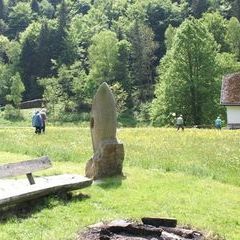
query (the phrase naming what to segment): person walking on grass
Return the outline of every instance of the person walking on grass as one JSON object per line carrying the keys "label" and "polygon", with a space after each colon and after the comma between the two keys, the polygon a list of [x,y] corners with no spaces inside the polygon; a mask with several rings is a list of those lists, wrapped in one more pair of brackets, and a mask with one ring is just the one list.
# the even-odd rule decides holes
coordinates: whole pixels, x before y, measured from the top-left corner
{"label": "person walking on grass", "polygon": [[41,109],[40,113],[42,120],[42,129],[41,129],[43,133],[45,133],[46,123],[47,117],[46,113],[46,109],[42,108],[44,109]]}
{"label": "person walking on grass", "polygon": [[184,116],[180,115],[179,116],[176,120],[177,131],[181,128],[183,132],[184,128],[184,124],[183,117]]}
{"label": "person walking on grass", "polygon": [[222,121],[219,115],[215,121],[215,125],[216,129],[221,130],[222,126]]}
{"label": "person walking on grass", "polygon": [[42,118],[39,111],[36,111],[32,118],[32,126],[35,127],[35,133],[37,134],[41,134],[41,130],[43,125]]}

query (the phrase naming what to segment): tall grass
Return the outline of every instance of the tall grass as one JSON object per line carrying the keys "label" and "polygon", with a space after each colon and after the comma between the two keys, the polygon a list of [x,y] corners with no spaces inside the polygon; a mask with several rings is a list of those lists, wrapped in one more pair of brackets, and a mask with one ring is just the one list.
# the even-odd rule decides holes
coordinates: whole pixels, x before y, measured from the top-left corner
{"label": "tall grass", "polygon": [[[188,174],[203,177],[208,177],[222,182],[240,186],[240,176],[239,172],[240,166],[240,150],[239,145],[240,131],[227,131],[204,130],[188,129],[183,132],[176,132],[175,129],[153,128],[123,128],[118,130],[118,138],[124,143],[126,155],[125,165],[130,166],[135,166],[147,169],[159,169],[163,171],[171,171],[184,172]],[[35,135],[33,129],[29,128],[9,129],[0,129],[0,151],[25,154],[31,156],[36,156],[49,155],[53,161],[67,161],[84,163],[92,156],[92,150],[90,132],[88,128],[68,127],[49,127],[45,135]]]}
{"label": "tall grass", "polygon": [[[53,197],[45,198],[44,203],[37,203],[30,213],[23,212],[20,216],[10,212],[6,220],[0,222],[0,239],[43,240],[53,239],[60,240],[74,239],[78,231],[84,227],[95,222],[119,218],[129,218],[138,219],[144,216],[155,216],[176,217],[180,224],[190,224],[198,228],[217,233],[229,240],[239,240],[240,232],[240,176],[239,143],[240,131],[193,130],[187,128],[185,132],[178,132],[174,129],[146,128],[124,128],[118,130],[118,139],[124,143],[126,157],[124,163],[124,174],[126,178],[112,178],[83,190],[75,192],[74,198],[69,201]],[[29,159],[36,156],[49,155],[53,162],[53,168],[39,174],[74,173],[84,174],[84,168],[86,161],[92,156],[92,151],[90,133],[88,128],[48,127],[45,135],[35,135],[32,128],[0,129],[0,163],[10,162]],[[89,198],[82,199],[80,193],[88,194]]]}

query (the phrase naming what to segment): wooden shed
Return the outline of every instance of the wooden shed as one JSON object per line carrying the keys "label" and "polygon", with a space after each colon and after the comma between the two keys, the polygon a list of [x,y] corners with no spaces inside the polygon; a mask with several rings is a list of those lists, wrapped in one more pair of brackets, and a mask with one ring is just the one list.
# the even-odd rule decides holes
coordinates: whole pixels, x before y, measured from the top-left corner
{"label": "wooden shed", "polygon": [[228,75],[227,75],[223,78],[221,92],[221,104],[227,107],[227,125],[229,129],[240,129],[240,73],[236,73]]}

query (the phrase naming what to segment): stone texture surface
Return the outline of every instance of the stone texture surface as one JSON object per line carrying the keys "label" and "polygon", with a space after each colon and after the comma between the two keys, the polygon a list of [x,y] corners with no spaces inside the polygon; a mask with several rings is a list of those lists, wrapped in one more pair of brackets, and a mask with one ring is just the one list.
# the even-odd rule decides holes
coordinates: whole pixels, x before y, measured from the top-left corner
{"label": "stone texture surface", "polygon": [[105,82],[99,88],[93,100],[92,106],[90,123],[91,133],[93,148],[94,156],[86,163],[85,173],[88,178],[98,179],[111,176],[122,175],[122,169],[124,157],[124,149],[123,144],[119,143],[116,136],[117,122],[117,116],[114,97],[109,87]]}
{"label": "stone texture surface", "polygon": [[117,123],[117,118],[115,102],[114,97],[107,83],[103,83],[99,88],[97,91],[92,103],[91,118],[91,133],[94,153],[97,151],[100,143],[105,140],[110,140],[117,143],[116,135]]}

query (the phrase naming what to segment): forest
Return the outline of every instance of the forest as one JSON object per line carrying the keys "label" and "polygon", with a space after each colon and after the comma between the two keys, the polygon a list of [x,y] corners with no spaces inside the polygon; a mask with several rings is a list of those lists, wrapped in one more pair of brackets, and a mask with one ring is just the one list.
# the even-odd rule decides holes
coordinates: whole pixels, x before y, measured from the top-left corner
{"label": "forest", "polygon": [[49,114],[53,119],[68,116],[73,120],[82,113],[89,111],[92,98],[98,87],[104,81],[108,83],[115,95],[119,117],[130,117],[139,122],[148,123],[154,126],[172,125],[176,115],[180,114],[184,116],[187,125],[211,124],[216,116],[225,116],[225,109],[220,104],[220,93],[222,79],[224,75],[240,71],[240,0],[104,0],[0,0],[0,104],[4,112],[5,118],[12,119],[22,118],[19,108],[21,102],[36,99],[43,99]]}

